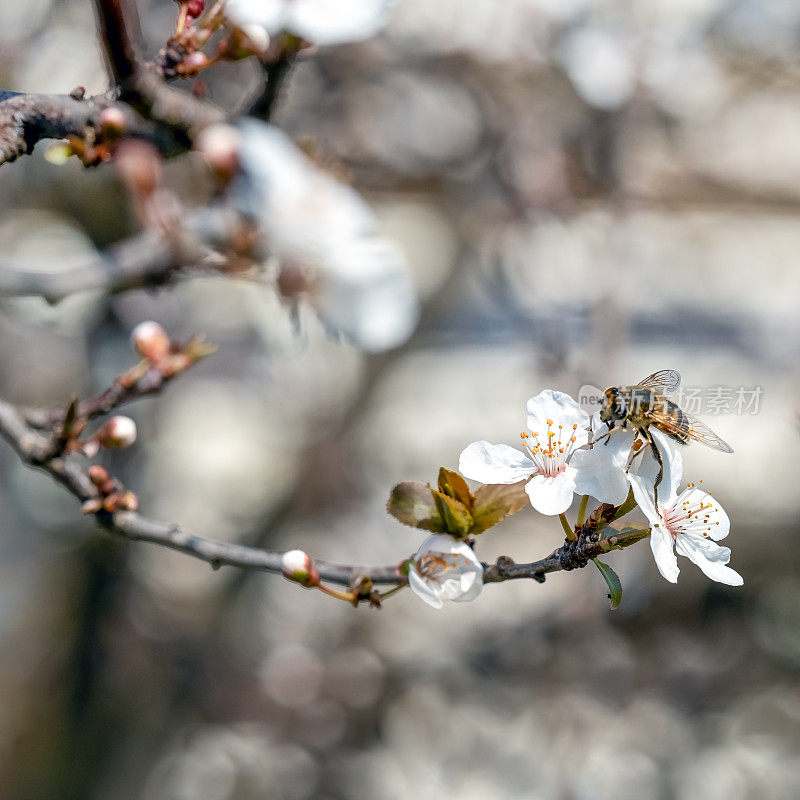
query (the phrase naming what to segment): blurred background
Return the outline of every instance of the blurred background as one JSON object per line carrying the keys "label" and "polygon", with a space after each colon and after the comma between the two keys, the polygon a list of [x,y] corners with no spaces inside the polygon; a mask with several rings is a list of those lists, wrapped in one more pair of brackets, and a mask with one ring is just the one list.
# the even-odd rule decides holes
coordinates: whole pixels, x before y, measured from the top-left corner
{"label": "blurred background", "polygon": [[[524,582],[487,586],[479,601],[434,611],[406,591],[378,610],[348,607],[271,575],[219,570],[160,548],[112,540],[81,516],[77,503],[46,477],[23,468],[5,444],[0,450],[0,795],[15,800],[306,800],[426,798],[566,800],[796,800],[800,795],[800,590],[798,396],[800,370],[800,5],[788,0],[399,0],[384,34],[364,43],[324,49],[296,64],[286,83],[275,120],[366,195],[386,232],[405,248],[425,306],[421,326],[405,347],[371,358],[329,337],[308,309],[295,319],[264,286],[224,279],[193,279],[163,292],[75,296],[53,307],[38,299],[0,300],[0,394],[11,401],[54,406],[102,388],[135,360],[127,339],[136,322],[156,318],[178,339],[202,330],[220,350],[154,398],[129,408],[139,427],[138,444],[104,462],[140,497],[142,511],[214,538],[278,548],[295,547],[341,562],[395,563],[415,550],[423,538],[384,513],[390,487],[399,480],[430,480],[476,438],[516,444],[527,398],[550,386],[576,395],[580,386],[633,383],[656,369],[675,368],[706,398],[722,386],[731,412],[701,417],[735,448],[731,457],[695,445],[684,451],[685,477],[708,486],[732,517],[732,565],[746,580],[740,590],[711,583],[685,558],[677,587],[660,578],[646,543],[609,557],[625,586],[622,607],[611,613],[597,570],[553,574],[544,585]],[[48,164],[41,144],[33,155],[1,169],[0,253],[32,268],[60,270],[138,229],[135,217],[112,169]],[[89,0],[0,0],[0,88],[31,92],[103,91],[107,84]],[[478,541],[478,556],[530,560],[549,554],[562,539],[558,522],[526,510]],[[232,110],[258,85],[257,65],[243,61],[204,72],[210,99]],[[191,154],[168,164],[168,181],[188,205],[202,205],[210,188],[202,165]],[[152,56],[174,26],[176,7],[170,0],[137,0],[143,33]],[[756,406],[734,413],[738,388],[759,389]]]}

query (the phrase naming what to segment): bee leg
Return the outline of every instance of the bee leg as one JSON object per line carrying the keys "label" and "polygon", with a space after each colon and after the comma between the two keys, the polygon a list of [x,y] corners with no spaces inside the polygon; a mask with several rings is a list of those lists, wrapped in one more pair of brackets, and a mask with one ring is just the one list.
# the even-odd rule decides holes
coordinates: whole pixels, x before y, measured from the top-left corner
{"label": "bee leg", "polygon": [[647,438],[654,456],[659,466],[659,471],[654,484],[654,504],[657,510],[658,508],[658,488],[663,478],[664,466],[661,454],[653,438],[648,433]]}
{"label": "bee leg", "polygon": [[615,430],[614,425],[608,424],[610,425],[609,430],[602,434],[596,438],[592,438],[590,443],[591,447],[593,447],[601,442],[601,440],[605,439],[604,444],[607,444],[609,439],[611,435]]}
{"label": "bee leg", "polygon": [[631,466],[636,457],[641,455],[645,452],[645,448],[640,446],[641,447],[636,448],[635,445],[638,440],[639,439],[635,439],[631,449],[625,472],[629,472]]}

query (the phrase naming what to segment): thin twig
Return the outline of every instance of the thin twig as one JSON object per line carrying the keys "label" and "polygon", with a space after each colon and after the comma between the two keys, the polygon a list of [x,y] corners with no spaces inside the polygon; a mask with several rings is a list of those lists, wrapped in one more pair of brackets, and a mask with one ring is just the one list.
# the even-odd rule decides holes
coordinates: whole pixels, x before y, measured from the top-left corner
{"label": "thin twig", "polygon": [[136,74],[137,67],[136,56],[134,45],[129,35],[125,17],[125,8],[122,0],[96,0],[95,5],[98,17],[98,28],[105,55],[112,73],[113,83],[124,89]]}
{"label": "thin twig", "polygon": [[0,297],[27,296],[41,296],[53,304],[73,294],[89,291],[103,291],[110,294],[163,285],[175,279],[182,270],[200,265],[211,252],[226,246],[241,223],[240,217],[230,207],[214,206],[186,217],[179,248],[175,243],[176,237],[171,238],[149,231],[134,236],[89,259],[86,263],[58,272],[32,271],[15,268],[13,263],[0,263]]}

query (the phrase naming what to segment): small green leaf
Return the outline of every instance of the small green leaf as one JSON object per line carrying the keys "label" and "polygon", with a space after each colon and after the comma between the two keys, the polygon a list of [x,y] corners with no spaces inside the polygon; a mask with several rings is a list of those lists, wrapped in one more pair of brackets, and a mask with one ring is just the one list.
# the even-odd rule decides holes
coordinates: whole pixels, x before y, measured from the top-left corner
{"label": "small green leaf", "polygon": [[464,538],[470,531],[473,525],[473,519],[467,508],[460,502],[440,492],[431,490],[435,500],[437,508],[444,522],[447,532],[459,538]]}
{"label": "small green leaf", "polygon": [[622,586],[619,578],[615,571],[608,565],[596,558],[591,560],[594,562],[607,584],[609,591],[608,595],[612,609],[616,609],[620,604],[622,597]]}
{"label": "small green leaf", "polygon": [[473,512],[474,524],[471,533],[480,533],[494,526],[507,516],[514,514],[531,503],[524,489],[527,481],[522,481],[516,484],[506,485],[483,485],[476,491]]}
{"label": "small green leaf", "polygon": [[608,532],[603,534],[601,541],[604,545],[604,550],[619,549],[630,546],[650,535],[650,527],[645,524],[637,522],[633,522],[623,523],[619,521],[615,521],[609,527]]}
{"label": "small green leaf", "polygon": [[446,532],[447,528],[440,512],[433,492],[428,484],[414,481],[400,483],[393,488],[387,506],[387,511],[403,524],[437,533]]}
{"label": "small green leaf", "polygon": [[462,503],[468,510],[472,510],[474,501],[474,497],[470,491],[466,482],[460,474],[441,466],[439,473],[438,480],[439,490],[444,494]]}

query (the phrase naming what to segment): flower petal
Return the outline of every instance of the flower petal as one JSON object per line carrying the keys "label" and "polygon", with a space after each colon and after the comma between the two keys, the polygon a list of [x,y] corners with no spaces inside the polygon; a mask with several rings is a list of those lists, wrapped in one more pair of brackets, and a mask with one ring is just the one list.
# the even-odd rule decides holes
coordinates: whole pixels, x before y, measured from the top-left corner
{"label": "flower petal", "polygon": [[651,487],[645,479],[636,474],[628,473],[627,476],[628,481],[633,491],[634,497],[639,507],[645,515],[652,526],[664,527],[664,520],[660,513],[655,507]]}
{"label": "flower petal", "polygon": [[577,438],[576,446],[580,446],[588,440],[587,428],[589,424],[589,416],[572,397],[562,392],[551,390],[544,390],[534,397],[529,399],[526,406],[528,429],[545,436],[548,429],[547,419],[552,420],[556,426],[563,425],[565,430],[570,430],[573,425],[578,425],[575,434]]}
{"label": "flower petal", "polygon": [[572,503],[575,486],[575,470],[568,466],[565,471],[553,477],[547,477],[540,475],[535,475],[528,483],[525,488],[530,498],[532,506],[541,513],[547,515],[555,515],[565,512]]}
{"label": "flower petal", "polygon": [[412,564],[409,570],[409,585],[412,591],[425,602],[432,607],[440,610],[443,606],[443,601],[439,596],[431,587],[428,582],[418,574],[416,567]]}
{"label": "flower petal", "polygon": [[694,523],[687,521],[683,523],[683,530],[695,528],[697,533],[707,533],[712,540],[717,541],[724,539],[730,533],[730,521],[727,514],[718,502],[709,494],[695,487],[691,487],[684,490],[675,502],[675,506],[679,508],[686,504],[688,508],[699,508],[702,503],[703,509],[697,517]]}
{"label": "flower petal", "polygon": [[607,442],[596,445],[591,449],[579,450],[572,455],[569,464],[576,470],[575,491],[579,494],[587,494],[601,501],[618,505],[624,501],[630,489],[625,472],[633,436],[623,432],[609,438]]}
{"label": "flower petal", "polygon": [[731,556],[731,552],[729,548],[718,545],[713,541],[698,534],[682,534],[677,537],[676,548],[679,553],[687,557],[700,568],[705,575],[714,581],[733,586],[743,585],[743,577],[727,565]]}
{"label": "flower petal", "polygon": [[358,41],[371,37],[385,25],[388,16],[389,4],[386,0],[295,0],[287,4],[292,10],[291,32],[320,44],[337,44],[350,41]]}
{"label": "flower petal", "polygon": [[651,549],[658,569],[664,578],[672,583],[676,583],[678,578],[679,570],[677,563],[677,558],[673,550],[673,541],[671,536],[663,526],[659,523],[658,527],[654,525],[651,531],[650,540]]}
{"label": "flower petal", "polygon": [[[677,496],[677,489],[682,477],[682,455],[672,443],[669,438],[651,426],[649,430],[661,455],[663,464],[663,476],[658,488],[659,504],[666,507],[671,507],[674,503]],[[652,492],[659,470],[659,466],[649,445],[645,444],[646,450],[643,454],[636,457],[631,465],[630,472],[643,478]]]}
{"label": "flower petal", "polygon": [[487,484],[512,484],[529,477],[536,472],[536,465],[527,455],[507,445],[479,441],[468,445],[460,455],[458,471],[466,477]]}
{"label": "flower petal", "polygon": [[[482,592],[483,586],[483,569],[481,565],[480,573],[475,572],[462,576],[461,591],[460,596],[452,598],[454,602],[467,602],[475,599]],[[472,576],[472,582],[469,581],[470,575]]]}
{"label": "flower petal", "polygon": [[[432,607],[441,609],[444,601],[464,602],[475,599],[481,592],[483,587],[483,566],[477,558],[469,545],[446,534],[435,534],[428,537],[420,547],[409,568],[409,583],[411,590]],[[447,563],[439,570],[436,565],[427,575],[420,574],[419,560],[432,554],[445,559]]]}
{"label": "flower petal", "polygon": [[352,241],[345,241],[330,249],[325,269],[320,272],[320,288],[315,294],[314,301],[323,320],[352,340],[361,349],[372,352],[389,349],[405,341],[413,331],[419,317],[419,306],[415,289],[402,254],[394,243],[376,236],[363,236]]}

